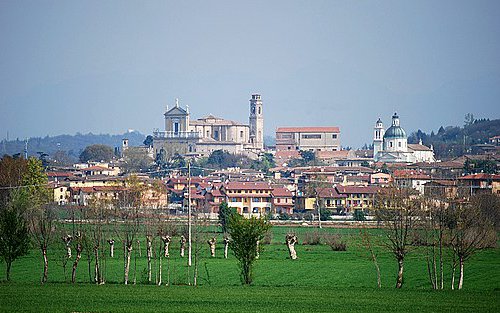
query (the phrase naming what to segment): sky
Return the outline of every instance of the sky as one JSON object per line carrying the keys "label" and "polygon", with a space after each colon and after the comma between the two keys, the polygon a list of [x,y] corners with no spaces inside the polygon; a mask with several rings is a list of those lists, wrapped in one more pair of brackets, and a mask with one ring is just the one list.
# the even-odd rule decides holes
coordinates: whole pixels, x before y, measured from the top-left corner
{"label": "sky", "polygon": [[261,93],[264,105],[265,134],[273,137],[278,126],[340,126],[342,146],[360,147],[372,141],[375,121],[381,117],[385,125],[390,124],[391,114],[397,112],[407,133],[420,129],[427,132],[448,125],[463,125],[465,113],[473,113],[476,118],[500,119],[500,1],[404,1],[305,1],[47,1],[24,1],[0,0],[0,139],[64,134],[87,133],[122,133],[131,128],[150,135],[155,127],[164,130],[163,115],[166,105],[173,106],[177,97],[181,106],[189,105],[192,120],[211,114],[248,124],[249,100],[253,93]]}

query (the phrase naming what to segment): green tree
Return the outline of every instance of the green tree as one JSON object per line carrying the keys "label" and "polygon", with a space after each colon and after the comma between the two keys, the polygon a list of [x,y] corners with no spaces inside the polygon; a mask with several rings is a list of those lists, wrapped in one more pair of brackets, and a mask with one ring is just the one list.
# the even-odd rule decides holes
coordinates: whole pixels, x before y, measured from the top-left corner
{"label": "green tree", "polygon": [[153,145],[153,137],[152,135],[148,135],[143,142],[144,145],[148,147],[152,147]]}
{"label": "green tree", "polygon": [[147,171],[149,167],[153,164],[153,160],[143,148],[131,147],[123,151],[124,161],[123,168],[125,172],[130,173],[134,173]]}
{"label": "green tree", "polygon": [[268,153],[264,153],[259,159],[252,162],[252,164],[251,168],[262,171],[267,173],[268,172],[270,168],[275,167],[275,163],[273,154]]}
{"label": "green tree", "polygon": [[27,254],[29,247],[29,234],[25,215],[25,211],[28,205],[28,199],[18,190],[13,190],[11,194],[9,202],[0,204],[0,257],[6,264],[6,278],[9,282],[10,278],[11,265],[17,258]]}
{"label": "green tree", "polygon": [[235,208],[229,208],[227,202],[222,202],[219,206],[219,223],[221,227],[221,229],[223,233],[227,233],[228,231],[228,224],[231,216],[237,214]]}
{"label": "green tree", "polygon": [[97,161],[109,161],[113,158],[114,154],[113,148],[109,146],[101,144],[93,144],[95,145],[90,145],[86,147],[80,155],[80,162]]}
{"label": "green tree", "polygon": [[252,217],[247,219],[238,214],[233,214],[230,218],[228,226],[229,232],[231,239],[229,245],[239,263],[240,271],[240,276],[242,284],[249,285],[253,282],[253,265],[256,260],[259,246],[258,242],[262,240],[271,227],[271,225],[268,220],[262,217],[260,218]]}
{"label": "green tree", "polygon": [[303,160],[305,165],[308,164],[314,163],[316,160],[316,158],[314,152],[306,150],[299,151],[299,152]]}
{"label": "green tree", "polygon": [[[12,187],[21,185],[22,179],[28,163],[26,159],[22,158],[14,158],[5,154],[0,161],[0,187]],[[5,203],[9,202],[10,188],[0,188],[0,202]]]}
{"label": "green tree", "polygon": [[51,194],[47,186],[47,175],[43,172],[43,168],[40,160],[32,157],[28,161],[27,169],[22,178],[22,185],[27,187],[22,189],[22,193],[26,196],[29,202],[29,206],[27,211],[29,223],[29,230],[35,241],[38,245],[42,253],[44,268],[41,282],[44,283],[47,281],[48,271],[48,261],[47,250],[55,230],[54,224],[55,216],[51,206],[48,205],[51,200]]}

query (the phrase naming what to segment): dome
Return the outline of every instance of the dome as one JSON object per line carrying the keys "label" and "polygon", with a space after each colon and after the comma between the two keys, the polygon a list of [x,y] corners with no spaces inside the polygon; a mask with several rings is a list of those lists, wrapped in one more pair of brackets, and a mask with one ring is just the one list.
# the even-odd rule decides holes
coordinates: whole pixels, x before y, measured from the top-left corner
{"label": "dome", "polygon": [[403,128],[402,128],[399,126],[395,126],[393,125],[386,131],[383,137],[385,139],[401,138],[406,139],[407,137],[406,133]]}

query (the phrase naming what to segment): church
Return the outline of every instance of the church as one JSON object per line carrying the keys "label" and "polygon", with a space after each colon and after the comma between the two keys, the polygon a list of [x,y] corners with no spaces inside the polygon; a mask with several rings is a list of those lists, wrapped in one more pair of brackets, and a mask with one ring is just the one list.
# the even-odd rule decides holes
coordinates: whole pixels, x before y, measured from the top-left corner
{"label": "church", "polygon": [[263,105],[261,95],[257,94],[252,94],[250,101],[249,124],[245,124],[217,117],[210,114],[202,118],[194,120],[190,119],[189,107],[182,108],[179,104],[178,98],[176,99],[175,106],[170,109],[167,107],[164,117],[165,121],[165,131],[161,131],[156,128],[153,132],[153,147],[155,155],[162,153],[168,158],[176,154],[195,157],[204,156],[209,156],[214,150],[222,150],[234,154],[243,154],[255,159],[264,149],[263,133],[264,133]]}
{"label": "church", "polygon": [[392,125],[385,131],[382,120],[379,118],[376,123],[374,129],[373,150],[374,148],[374,161],[384,163],[407,163],[430,162],[435,162],[434,152],[432,146],[430,148],[422,144],[421,139],[418,144],[408,144],[406,132],[400,125],[399,117],[396,112],[392,117]]}

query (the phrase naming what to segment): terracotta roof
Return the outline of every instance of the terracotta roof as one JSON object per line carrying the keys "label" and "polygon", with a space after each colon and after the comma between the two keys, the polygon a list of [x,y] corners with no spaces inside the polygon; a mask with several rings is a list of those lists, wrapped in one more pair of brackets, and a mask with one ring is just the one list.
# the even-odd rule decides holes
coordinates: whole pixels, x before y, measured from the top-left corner
{"label": "terracotta roof", "polygon": [[395,170],[393,174],[395,178],[400,178],[419,179],[430,179],[430,175],[424,174],[421,172],[413,170]]}
{"label": "terracotta roof", "polygon": [[454,186],[456,185],[456,181],[452,180],[435,180],[425,183],[425,185],[429,185],[436,184],[446,186]]}
{"label": "terracotta roof", "polygon": [[277,151],[275,154],[275,159],[287,159],[296,158],[300,158],[300,154],[299,151],[293,150],[284,150],[280,151]]}
{"label": "terracotta roof", "polygon": [[95,186],[93,187],[70,187],[70,190],[74,192],[78,192],[82,191],[85,193],[102,192],[106,192],[122,191],[126,190],[126,188],[121,186]]}
{"label": "terracotta roof", "polygon": [[275,197],[291,197],[293,196],[291,192],[286,188],[282,187],[275,187],[277,188],[273,188],[272,195]]}
{"label": "terracotta roof", "polygon": [[83,171],[111,171],[113,170],[106,167],[96,166],[91,166],[83,169],[81,170]]}
{"label": "terracotta roof", "polygon": [[460,177],[460,179],[465,180],[496,180],[494,181],[500,180],[500,175],[496,174],[489,174],[483,173],[479,173],[477,174],[473,174]]}
{"label": "terracotta roof", "polygon": [[342,194],[349,194],[358,193],[373,194],[377,193],[380,188],[379,187],[371,186],[337,186],[337,191]]}
{"label": "terracotta roof", "polygon": [[48,177],[69,177],[74,176],[74,174],[70,172],[48,172],[46,173]]}
{"label": "terracotta roof", "polygon": [[347,158],[349,155],[349,151],[347,150],[342,150],[338,151],[317,151],[316,154],[317,158],[322,159],[334,159]]}
{"label": "terracotta roof", "polygon": [[339,127],[279,127],[276,132],[279,133],[283,132],[288,133],[297,133],[295,132],[302,133],[313,133],[311,132],[321,133],[330,132],[339,133],[340,131]]}
{"label": "terracotta roof", "polygon": [[415,151],[431,151],[433,150],[424,145],[418,144],[408,144],[407,147]]}
{"label": "terracotta roof", "polygon": [[255,189],[268,190],[272,190],[272,188],[269,183],[261,182],[230,182],[225,185],[225,189],[236,190],[234,189],[241,190],[250,190]]}
{"label": "terracotta roof", "polygon": [[318,193],[320,197],[327,198],[346,198],[347,196],[347,195],[339,193],[336,188],[317,188],[316,190]]}

